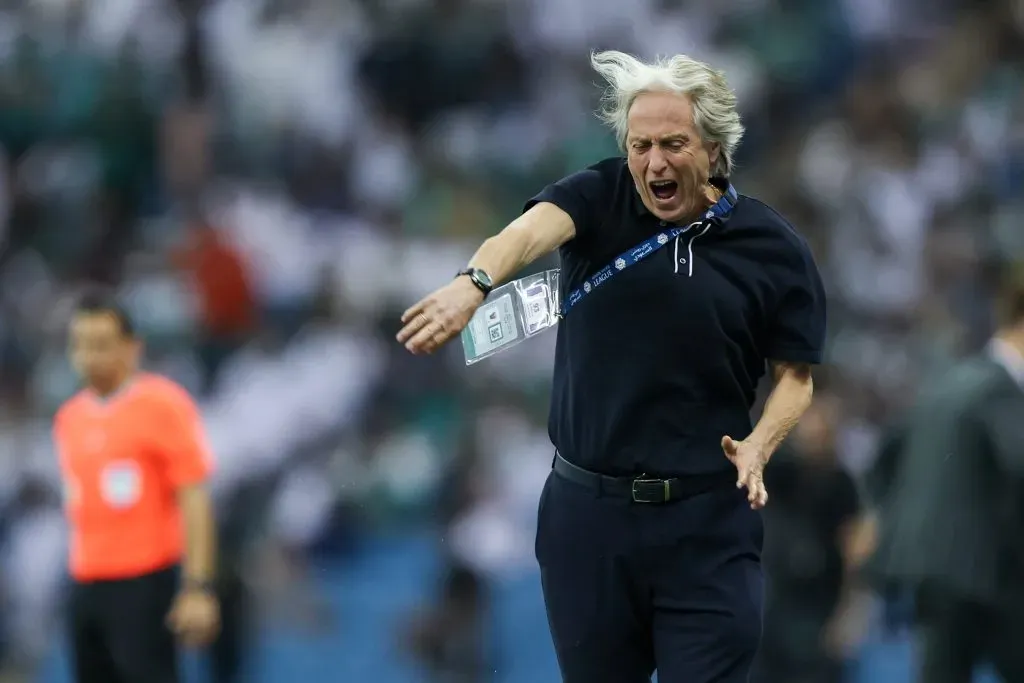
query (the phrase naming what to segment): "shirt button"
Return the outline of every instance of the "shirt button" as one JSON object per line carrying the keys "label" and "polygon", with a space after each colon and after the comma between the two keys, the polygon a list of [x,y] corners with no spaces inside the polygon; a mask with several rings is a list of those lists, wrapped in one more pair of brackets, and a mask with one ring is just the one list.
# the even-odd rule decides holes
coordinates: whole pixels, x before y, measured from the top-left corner
{"label": "shirt button", "polygon": [[679,260],[680,264],[686,264],[686,258],[680,258]]}
{"label": "shirt button", "polygon": [[665,227],[667,224],[667,222],[665,221],[660,221],[659,224],[661,227]]}

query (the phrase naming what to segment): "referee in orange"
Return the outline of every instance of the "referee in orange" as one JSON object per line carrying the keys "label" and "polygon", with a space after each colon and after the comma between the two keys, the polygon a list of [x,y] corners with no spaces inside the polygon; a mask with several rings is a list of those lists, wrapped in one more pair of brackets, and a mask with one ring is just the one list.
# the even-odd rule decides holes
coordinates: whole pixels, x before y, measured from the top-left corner
{"label": "referee in orange", "polygon": [[178,683],[177,643],[202,647],[215,637],[219,624],[219,609],[212,585],[216,556],[216,533],[212,504],[205,485],[213,466],[197,407],[186,391],[168,379],[138,371],[141,348],[127,313],[109,296],[93,293],[79,303],[70,326],[70,358],[86,387],[62,406],[54,420],[54,434],[65,490],[65,504],[70,530],[70,573],[73,580],[69,616],[75,678],[78,683]]}

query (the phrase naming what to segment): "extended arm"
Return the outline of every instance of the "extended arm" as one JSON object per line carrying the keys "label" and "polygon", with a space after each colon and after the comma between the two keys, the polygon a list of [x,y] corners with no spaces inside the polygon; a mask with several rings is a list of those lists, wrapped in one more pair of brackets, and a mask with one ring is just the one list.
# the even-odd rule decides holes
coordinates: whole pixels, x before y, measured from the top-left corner
{"label": "extended arm", "polygon": [[518,271],[558,248],[575,236],[574,224],[570,216],[560,208],[551,203],[543,202],[537,204],[516,219],[500,232],[483,243],[472,258],[469,265],[486,271],[496,284],[504,282]]}
{"label": "extended arm", "polygon": [[[535,205],[497,234],[484,242],[470,261],[471,266],[485,271],[495,283],[503,282],[521,269],[572,239],[576,233],[573,220],[565,211],[551,203],[542,202]],[[412,353],[430,353],[461,332],[484,299],[484,293],[466,276],[456,279],[430,294],[408,309],[402,316],[403,327],[396,337]]]}

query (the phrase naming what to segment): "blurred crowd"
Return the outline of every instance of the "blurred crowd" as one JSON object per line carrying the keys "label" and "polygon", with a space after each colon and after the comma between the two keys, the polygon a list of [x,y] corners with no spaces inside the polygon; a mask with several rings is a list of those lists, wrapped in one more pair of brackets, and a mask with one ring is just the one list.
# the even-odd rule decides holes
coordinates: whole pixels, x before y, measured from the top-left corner
{"label": "blurred crowd", "polygon": [[[748,133],[738,159],[737,188],[775,205],[814,246],[830,297],[830,348],[816,407],[777,485],[798,487],[821,458],[830,464],[829,495],[816,502],[782,494],[768,534],[781,583],[820,579],[809,623],[848,656],[867,627],[866,598],[847,602],[838,539],[844,524],[862,513],[856,477],[872,462],[884,425],[907,405],[921,377],[983,343],[992,326],[987,296],[993,259],[1024,251],[1024,2],[1011,0],[346,0],[6,0],[0,3],[0,364],[0,578],[4,649],[10,668],[29,670],[48,655],[59,614],[64,542],[48,419],[76,384],[64,355],[64,325],[75,296],[91,281],[116,285],[146,338],[148,364],[200,395],[219,465],[216,483],[230,560],[263,602],[285,590],[284,604],[329,627],[310,578],[321,563],[357,563],[367,538],[435,529],[442,570],[436,598],[399,638],[438,681],[483,682],[493,670],[479,626],[487,616],[486,584],[531,572],[537,495],[552,462],[544,419],[554,335],[541,337],[467,370],[458,346],[430,358],[411,358],[392,340],[402,308],[457,272],[483,238],[501,228],[537,189],[567,173],[617,152],[592,112],[599,94],[587,60],[591,49],[616,48],[644,57],[684,52],[724,69],[740,100]],[[771,540],[774,529],[805,530],[802,547]],[[783,623],[804,625],[789,607]]]}

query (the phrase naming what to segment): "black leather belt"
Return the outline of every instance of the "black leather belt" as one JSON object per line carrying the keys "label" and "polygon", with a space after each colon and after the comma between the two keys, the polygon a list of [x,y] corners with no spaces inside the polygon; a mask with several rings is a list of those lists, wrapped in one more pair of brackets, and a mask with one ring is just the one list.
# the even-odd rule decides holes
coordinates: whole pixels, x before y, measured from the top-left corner
{"label": "black leather belt", "polygon": [[653,478],[642,475],[638,477],[614,477],[593,472],[579,467],[565,460],[561,455],[556,453],[553,465],[555,473],[568,480],[588,488],[600,494],[631,499],[635,503],[659,504],[688,498],[713,489],[735,482],[736,474],[728,470],[722,472],[689,476],[681,478]]}

